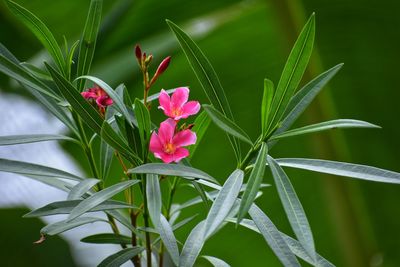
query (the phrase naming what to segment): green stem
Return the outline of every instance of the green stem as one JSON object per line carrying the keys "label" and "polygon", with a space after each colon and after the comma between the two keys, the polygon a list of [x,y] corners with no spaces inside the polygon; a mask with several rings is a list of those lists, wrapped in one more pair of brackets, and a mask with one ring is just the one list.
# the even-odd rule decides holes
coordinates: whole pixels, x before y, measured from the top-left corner
{"label": "green stem", "polygon": [[[147,202],[146,185],[146,180],[142,174],[141,180],[142,182],[143,206],[144,204],[143,210],[143,214],[144,224],[147,229],[149,226],[149,218]],[[150,234],[147,230],[145,233],[146,251],[147,263],[147,267],[151,267],[151,245]]]}

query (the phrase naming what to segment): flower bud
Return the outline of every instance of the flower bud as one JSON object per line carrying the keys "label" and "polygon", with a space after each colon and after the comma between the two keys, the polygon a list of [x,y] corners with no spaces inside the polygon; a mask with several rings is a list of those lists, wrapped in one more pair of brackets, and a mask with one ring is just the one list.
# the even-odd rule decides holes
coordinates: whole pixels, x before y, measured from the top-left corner
{"label": "flower bud", "polygon": [[137,44],[135,47],[135,55],[137,59],[139,62],[140,64],[142,56],[142,52],[140,47],[141,46]]}
{"label": "flower bud", "polygon": [[148,66],[151,62],[153,58],[153,55],[150,54],[145,60],[145,65]]}
{"label": "flower bud", "polygon": [[157,69],[155,76],[158,76],[162,74],[168,67],[170,63],[171,57],[172,56],[169,56],[165,58],[160,64]]}

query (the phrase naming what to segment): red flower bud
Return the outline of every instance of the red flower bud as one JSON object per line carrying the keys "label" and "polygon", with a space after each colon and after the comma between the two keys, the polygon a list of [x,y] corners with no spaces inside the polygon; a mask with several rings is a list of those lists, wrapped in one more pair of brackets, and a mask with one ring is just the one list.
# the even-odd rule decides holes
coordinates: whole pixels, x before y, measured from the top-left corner
{"label": "red flower bud", "polygon": [[138,61],[141,62],[142,55],[142,51],[141,50],[140,45],[137,44],[135,47],[135,55]]}
{"label": "red flower bud", "polygon": [[171,57],[172,56],[169,56],[165,58],[160,64],[157,69],[155,76],[158,76],[162,74],[168,67],[170,63]]}

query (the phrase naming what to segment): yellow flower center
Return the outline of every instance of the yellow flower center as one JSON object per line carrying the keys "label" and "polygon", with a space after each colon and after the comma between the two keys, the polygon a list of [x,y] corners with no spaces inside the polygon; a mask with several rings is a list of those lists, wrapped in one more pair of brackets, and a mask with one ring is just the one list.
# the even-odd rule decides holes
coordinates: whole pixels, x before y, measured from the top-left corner
{"label": "yellow flower center", "polygon": [[174,117],[182,115],[182,109],[180,108],[172,108],[171,112]]}
{"label": "yellow flower center", "polygon": [[164,145],[164,152],[168,154],[173,154],[175,152],[176,148],[176,146],[175,145],[171,143],[168,143]]}

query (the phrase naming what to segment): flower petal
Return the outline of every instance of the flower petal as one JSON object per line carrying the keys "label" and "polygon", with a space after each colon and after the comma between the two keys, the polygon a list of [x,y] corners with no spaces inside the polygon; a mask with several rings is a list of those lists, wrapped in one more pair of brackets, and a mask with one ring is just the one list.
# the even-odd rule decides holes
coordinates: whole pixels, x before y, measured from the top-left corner
{"label": "flower petal", "polygon": [[173,155],[173,160],[178,163],[180,160],[189,156],[189,151],[187,149],[183,148],[177,148]]}
{"label": "flower petal", "polygon": [[172,119],[168,118],[167,120],[163,121],[160,125],[158,133],[158,135],[160,139],[160,141],[163,145],[167,143],[170,143],[173,137],[175,132],[176,122]]}
{"label": "flower petal", "polygon": [[189,89],[186,87],[180,87],[179,89],[178,87],[172,95],[171,99],[171,103],[173,108],[177,108],[181,107],[187,102],[189,95]]}
{"label": "flower petal", "polygon": [[190,101],[185,104],[184,105],[182,109],[183,112],[182,113],[181,118],[186,118],[190,116],[198,113],[200,109],[200,105],[198,101]]}
{"label": "flower petal", "polygon": [[97,98],[97,97],[96,93],[89,91],[84,91],[86,92],[81,92],[81,94],[85,99],[96,98]]}
{"label": "flower petal", "polygon": [[168,154],[164,152],[163,153],[159,153],[160,158],[159,156],[159,158],[165,163],[170,163],[175,160],[174,155],[175,154]]}
{"label": "flower petal", "polygon": [[189,129],[178,132],[173,138],[172,143],[177,147],[179,147],[191,145],[196,143],[196,141],[197,137],[195,133],[190,130],[187,130]]}
{"label": "flower petal", "polygon": [[170,97],[167,92],[163,89],[162,89],[159,96],[159,102],[160,106],[157,108],[164,110],[164,112],[168,117],[168,115],[170,112],[170,108],[171,102]]}
{"label": "flower petal", "polygon": [[113,104],[113,100],[110,97],[106,96],[101,96],[96,99],[96,101],[97,105],[101,107],[105,107]]}
{"label": "flower petal", "polygon": [[154,132],[153,132],[150,139],[150,144],[149,148],[151,152],[153,152],[156,156],[156,154],[163,153],[163,145],[160,140],[158,135]]}

